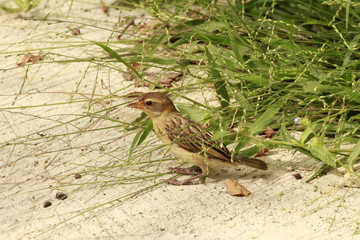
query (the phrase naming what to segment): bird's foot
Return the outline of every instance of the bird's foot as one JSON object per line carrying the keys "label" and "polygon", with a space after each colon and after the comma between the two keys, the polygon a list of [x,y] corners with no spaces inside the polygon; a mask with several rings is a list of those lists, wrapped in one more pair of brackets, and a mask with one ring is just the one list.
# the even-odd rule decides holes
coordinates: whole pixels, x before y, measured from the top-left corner
{"label": "bird's foot", "polygon": [[184,168],[174,167],[168,168],[170,171],[181,174],[186,175],[199,175],[197,174],[201,173],[201,168],[194,166],[195,167]]}
{"label": "bird's foot", "polygon": [[167,184],[179,186],[184,185],[197,185],[204,182],[204,178],[206,177],[206,174],[202,173],[199,174],[190,178],[186,179],[182,181],[175,179],[168,179],[164,181],[167,183]]}
{"label": "bird's foot", "polygon": [[189,181],[185,180],[181,181],[177,179],[168,179],[163,181],[170,185],[180,186],[185,185],[197,185],[201,183],[199,180],[193,181]]}

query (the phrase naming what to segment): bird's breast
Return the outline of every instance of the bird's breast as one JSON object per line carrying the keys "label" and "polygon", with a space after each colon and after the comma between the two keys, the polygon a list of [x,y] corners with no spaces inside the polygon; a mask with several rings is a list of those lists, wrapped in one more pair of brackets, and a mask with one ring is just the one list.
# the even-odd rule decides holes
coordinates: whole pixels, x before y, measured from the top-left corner
{"label": "bird's breast", "polygon": [[165,126],[164,122],[160,119],[153,119],[153,129],[155,133],[161,141],[165,144],[170,144],[171,142],[171,141],[168,136],[165,130]]}

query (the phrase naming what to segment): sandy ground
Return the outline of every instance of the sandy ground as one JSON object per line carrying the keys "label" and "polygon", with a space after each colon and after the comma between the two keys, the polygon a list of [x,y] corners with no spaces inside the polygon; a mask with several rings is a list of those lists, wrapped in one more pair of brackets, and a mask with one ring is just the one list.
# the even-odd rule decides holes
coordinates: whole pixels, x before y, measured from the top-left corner
{"label": "sandy ground", "polygon": [[[141,13],[110,11],[107,17],[97,5],[66,1],[43,1],[41,6],[26,14],[0,14],[0,107],[1,146],[0,163],[0,239],[278,239],[360,239],[360,235],[352,235],[360,226],[360,192],[358,188],[344,187],[345,179],[335,172],[309,183],[304,182],[321,165],[299,154],[283,150],[272,151],[265,159],[271,168],[266,171],[256,171],[246,168],[215,173],[203,185],[175,187],[163,184],[161,180],[172,175],[153,177],[151,175],[166,173],[169,166],[179,165],[176,161],[148,162],[171,157],[155,138],[150,138],[139,151],[135,152],[132,166],[122,166],[127,158],[134,131],[124,131],[122,122],[130,122],[140,115],[137,111],[122,107],[123,100],[106,100],[99,98],[114,92],[126,93],[136,90],[131,82],[123,81],[121,75],[114,67],[125,69],[121,64],[111,63],[113,69],[97,63],[96,57],[107,55],[90,41],[107,41],[115,38],[111,30],[120,29],[125,16],[141,15]],[[233,197],[226,194],[224,183],[226,177],[233,177],[247,187],[253,194],[246,197]],[[41,52],[44,58],[37,63],[18,67],[23,55],[30,52],[36,54]],[[56,192],[67,193],[67,198],[63,200],[55,199]],[[81,35],[71,35],[70,29],[80,27]],[[52,20],[42,21],[35,20],[45,15]],[[304,177],[298,180],[293,177],[293,173],[299,173]],[[52,203],[48,208],[43,207],[46,201]],[[78,172],[82,178],[74,178]],[[126,45],[117,44],[126,50]]]}

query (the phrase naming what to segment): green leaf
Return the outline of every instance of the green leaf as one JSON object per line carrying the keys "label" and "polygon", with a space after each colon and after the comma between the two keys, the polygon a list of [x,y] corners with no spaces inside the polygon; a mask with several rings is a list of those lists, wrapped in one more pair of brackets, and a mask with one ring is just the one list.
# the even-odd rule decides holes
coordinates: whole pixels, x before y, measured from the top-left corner
{"label": "green leaf", "polygon": [[134,138],[131,145],[129,152],[129,160],[131,157],[133,152],[136,148],[137,147],[145,140],[153,128],[152,121],[149,120],[147,123],[146,127],[142,130],[137,133]]}
{"label": "green leaf", "polygon": [[325,25],[325,26],[329,24],[325,22],[320,20],[312,19],[310,20],[309,20],[299,25]]}
{"label": "green leaf", "polygon": [[199,39],[207,43],[210,43],[215,45],[222,44],[226,45],[230,45],[230,40],[228,36],[217,35],[212,33],[208,33],[204,31],[195,29],[194,37],[195,39]]}
{"label": "green leaf", "polygon": [[220,72],[216,70],[216,64],[210,52],[206,46],[205,48],[206,56],[207,56],[210,67],[210,70],[212,78],[216,80],[214,84],[215,90],[220,101],[221,107],[224,108],[228,106],[230,101],[228,92],[226,88],[226,82],[223,80],[222,79]]}
{"label": "green leaf", "polygon": [[237,153],[239,155],[247,157],[250,157],[258,153],[264,149],[264,147],[256,145],[253,146],[248,148],[247,148]]}
{"label": "green leaf", "polygon": [[282,124],[280,128],[280,131],[279,131],[281,139],[285,142],[291,142],[292,138],[293,139],[290,134],[288,130],[287,129],[285,124]]}
{"label": "green leaf", "polygon": [[[294,149],[305,155],[311,157],[309,158],[317,159],[309,150],[304,147],[294,147]],[[294,142],[295,144],[299,143],[294,141],[296,141],[295,139],[291,142]]]}
{"label": "green leaf", "polygon": [[360,94],[352,91],[350,90],[346,90],[346,94],[348,95],[347,97],[353,101],[357,101],[355,102],[360,103]]}
{"label": "green leaf", "polygon": [[326,164],[323,164],[310,178],[306,180],[306,183],[308,183],[314,179],[318,177],[322,176],[326,174],[332,170],[333,170],[333,167],[330,166]]}
{"label": "green leaf", "polygon": [[252,135],[254,135],[258,134],[263,131],[266,127],[270,125],[270,124],[274,119],[274,115],[278,113],[281,108],[283,107],[284,103],[285,102],[281,99],[275,103],[270,106],[255,122],[251,125],[247,132]]}
{"label": "green leaf", "polygon": [[310,146],[309,150],[316,158],[324,163],[333,167],[336,167],[336,159],[335,155],[330,152],[326,147],[324,143],[323,138],[315,137],[310,140]]}
{"label": "green leaf", "polygon": [[269,79],[265,78],[255,74],[251,74],[241,77],[243,80],[249,81],[253,83],[258,85],[259,86],[264,87],[262,86],[267,86],[269,83]]}
{"label": "green leaf", "polygon": [[15,13],[24,12],[28,11],[37,5],[42,1],[40,0],[23,0],[25,1],[19,0],[13,0],[14,2],[19,8],[9,8],[4,6],[0,6],[0,8],[9,13]]}
{"label": "green leaf", "polygon": [[134,123],[130,125],[125,128],[128,132],[129,131],[133,130],[138,129],[137,123],[139,123],[143,120],[149,116],[146,113],[142,112],[141,113],[139,117],[138,117],[131,123]]}
{"label": "green leaf", "polygon": [[[280,99],[269,107],[249,128],[248,130],[244,132],[244,135],[256,135],[265,130],[267,126],[269,126],[272,121],[274,120],[274,115],[277,114],[284,104],[284,100]],[[247,137],[244,136],[239,139],[240,141],[236,147],[235,148],[235,152],[237,152],[247,144],[247,143],[251,140]]]}
{"label": "green leaf", "polygon": [[308,126],[303,132],[300,137],[300,143],[304,145],[305,144],[313,137],[315,136],[315,134],[312,127],[310,126]]}
{"label": "green leaf", "polygon": [[213,140],[221,140],[219,141],[224,142],[224,140],[223,140],[227,135],[227,131],[229,127],[229,124],[226,122],[221,121],[221,119],[220,118],[220,123],[216,124],[218,125],[213,134],[211,138]]}
{"label": "green leaf", "polygon": [[319,81],[307,81],[302,84],[305,92],[316,92],[321,84],[321,82]]}
{"label": "green leaf", "polygon": [[178,62],[174,59],[170,58],[165,58],[149,57],[139,56],[141,57],[131,58],[135,61],[141,62],[143,63],[147,62],[153,64],[153,63],[161,65],[168,65],[175,64]]}
{"label": "green leaf", "polygon": [[243,63],[245,62],[243,56],[239,50],[239,46],[237,42],[235,42],[232,38],[231,44],[231,48],[232,46],[233,52],[235,57],[238,62]]}
{"label": "green leaf", "polygon": [[178,110],[185,115],[189,117],[196,122],[203,122],[207,120],[211,117],[211,115],[209,111],[193,107],[189,106],[181,105],[177,105]]}
{"label": "green leaf", "polygon": [[349,156],[347,160],[347,165],[351,172],[354,172],[353,166],[355,162],[358,158],[360,154],[360,140],[358,140],[357,144],[355,146]]}
{"label": "green leaf", "polygon": [[[196,20],[192,20],[184,22],[185,25],[193,27],[196,26],[206,23],[206,21],[202,19],[194,19]],[[180,26],[182,26],[181,24]]]}
{"label": "green leaf", "polygon": [[220,100],[220,103],[222,108],[225,108],[230,105],[229,104],[230,102],[228,92],[226,88],[226,84],[225,81],[222,80],[216,81],[214,85],[215,89],[216,92]]}

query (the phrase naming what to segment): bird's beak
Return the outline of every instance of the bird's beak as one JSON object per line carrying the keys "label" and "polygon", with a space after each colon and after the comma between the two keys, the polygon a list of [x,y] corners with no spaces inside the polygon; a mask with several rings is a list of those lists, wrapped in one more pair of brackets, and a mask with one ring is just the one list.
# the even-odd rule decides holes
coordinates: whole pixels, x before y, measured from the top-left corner
{"label": "bird's beak", "polygon": [[131,103],[127,105],[126,106],[126,107],[135,108],[141,110],[147,109],[146,108],[140,101],[136,101],[136,102]]}

